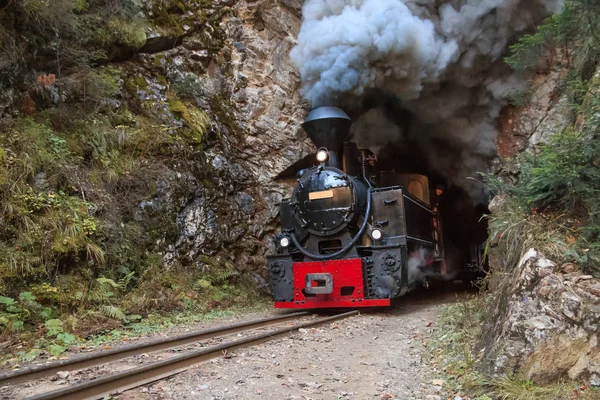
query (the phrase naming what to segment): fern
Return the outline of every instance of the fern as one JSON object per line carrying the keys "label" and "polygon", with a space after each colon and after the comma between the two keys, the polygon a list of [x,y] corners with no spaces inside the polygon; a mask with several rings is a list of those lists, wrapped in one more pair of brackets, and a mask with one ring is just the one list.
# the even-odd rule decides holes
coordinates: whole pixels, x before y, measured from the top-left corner
{"label": "fern", "polygon": [[104,305],[100,307],[100,311],[106,316],[113,319],[117,319],[122,321],[126,321],[128,319],[127,318],[123,311],[118,307],[110,305]]}
{"label": "fern", "polygon": [[114,296],[113,288],[118,290],[122,287],[118,283],[109,278],[101,277],[96,279],[96,284],[93,289],[90,293],[89,298],[92,302],[99,303],[105,303]]}
{"label": "fern", "polygon": [[200,279],[198,280],[197,280],[194,286],[195,289],[199,291],[205,290],[210,288],[212,287],[212,283],[209,281],[204,279]]}
{"label": "fern", "polygon": [[116,289],[120,289],[123,287],[120,285],[121,284],[116,282],[112,279],[104,277],[101,277],[96,279],[96,282],[101,286],[107,285],[111,286]]}
{"label": "fern", "polygon": [[133,271],[131,272],[123,277],[123,278],[119,280],[119,285],[121,289],[121,290],[126,291],[133,279],[135,275],[135,271]]}
{"label": "fern", "polygon": [[228,268],[224,270],[215,273],[210,276],[210,281],[213,285],[218,286],[227,283],[234,278],[238,277],[240,274],[238,271],[232,268]]}

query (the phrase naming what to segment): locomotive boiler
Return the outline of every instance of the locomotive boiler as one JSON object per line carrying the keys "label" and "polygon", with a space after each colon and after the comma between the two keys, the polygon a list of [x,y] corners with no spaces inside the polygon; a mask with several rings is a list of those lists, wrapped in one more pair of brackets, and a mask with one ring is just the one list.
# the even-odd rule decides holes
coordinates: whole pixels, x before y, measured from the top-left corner
{"label": "locomotive boiler", "polygon": [[318,149],[312,167],[298,171],[296,184],[290,198],[283,200],[280,207],[281,231],[275,238],[275,252],[267,257],[272,295],[276,308],[319,308],[388,306],[392,298],[401,296],[424,281],[428,273],[445,274],[445,266],[441,224],[436,208],[436,195],[432,196],[427,176],[378,171],[376,157],[369,150],[357,148],[354,143],[344,142],[351,128],[351,119],[340,109],[332,106],[313,109],[302,126]]}

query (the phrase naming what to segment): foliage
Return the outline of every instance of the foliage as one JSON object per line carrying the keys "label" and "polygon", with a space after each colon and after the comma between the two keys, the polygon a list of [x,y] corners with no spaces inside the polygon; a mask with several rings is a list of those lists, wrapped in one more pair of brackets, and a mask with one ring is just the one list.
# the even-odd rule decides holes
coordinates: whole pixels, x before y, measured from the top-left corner
{"label": "foliage", "polygon": [[[123,81],[120,70],[113,66],[83,72],[69,93],[82,93],[77,102],[62,104],[64,113],[57,124],[57,107],[50,107],[31,118],[18,119],[16,125],[6,127],[0,139],[0,258],[0,292],[15,299],[21,292],[31,292],[52,315],[76,314],[77,318],[68,326],[70,331],[85,331],[86,320],[104,317],[128,323],[131,316],[155,310],[192,309],[202,311],[236,301],[241,293],[236,285],[237,275],[231,266],[211,268],[209,276],[210,290],[192,285],[203,275],[200,271],[182,274],[183,280],[172,271],[163,271],[157,243],[172,243],[179,233],[175,221],[177,209],[166,209],[149,204],[148,211],[139,205],[155,196],[157,180],[164,179],[170,163],[198,163],[198,155],[188,149],[201,147],[210,119],[190,104],[172,95],[173,113],[183,121],[181,129],[174,130],[162,126],[146,115],[134,113],[125,107],[105,107],[102,103],[113,97],[121,96]],[[2,329],[10,333],[25,328],[29,330],[48,319],[23,305],[17,313],[4,310]],[[40,85],[54,85],[52,78],[43,78]],[[214,262],[207,256],[206,263]]]}
{"label": "foliage", "polygon": [[[145,163],[141,157],[153,156],[174,143],[164,131],[141,118],[132,126],[121,125],[124,116],[115,116],[116,125],[107,117],[79,119],[76,111],[72,120],[65,120],[61,129],[53,128],[50,117],[41,114],[35,119],[24,119],[0,136],[0,146],[3,150],[0,166],[0,196],[2,203],[0,210],[0,292],[15,299],[22,291],[34,293],[40,303],[52,313],[84,310],[92,304],[112,319],[126,320],[118,303],[134,288],[143,272],[157,261],[152,253],[156,240],[162,237],[174,223],[174,216],[157,213],[156,224],[161,224],[161,231],[147,230],[132,218],[132,207],[153,194],[153,186],[146,182],[157,176],[154,165]],[[46,319],[31,305],[19,304],[19,310],[4,310],[12,322],[11,331],[22,328],[18,321],[24,321],[26,327]],[[93,75],[107,83],[105,92],[114,93],[112,73],[101,70]],[[126,221],[117,225],[112,221]],[[8,330],[7,322],[1,327]]]}
{"label": "foliage", "polygon": [[140,48],[146,41],[144,21],[138,17],[140,9],[133,0],[107,2],[98,0],[55,0],[51,2],[40,0],[18,0],[10,2],[2,11],[1,19],[8,25],[9,21],[19,28],[21,35],[27,39],[29,46],[19,47],[20,54],[13,54],[13,57],[25,58],[27,53],[35,52],[41,55],[40,64],[53,69],[53,73],[61,74],[71,68],[85,66],[105,58],[112,46],[119,45]]}
{"label": "foliage", "polygon": [[186,125],[182,132],[183,136],[192,144],[201,145],[204,137],[207,132],[210,120],[206,114],[192,105],[188,103],[187,104],[178,98],[173,92],[169,93],[168,107],[173,114],[184,120]]}
{"label": "foliage", "polygon": [[558,262],[571,261],[579,263],[587,272],[600,276],[600,145],[598,141],[600,102],[598,95],[600,80],[596,73],[600,55],[600,39],[597,35],[600,23],[597,19],[589,16],[600,13],[600,0],[567,0],[562,12],[547,20],[535,34],[526,36],[511,48],[512,54],[506,60],[514,69],[521,70],[536,67],[548,48],[561,47],[569,59],[569,71],[559,88],[568,101],[573,112],[571,125],[562,131],[552,134],[547,143],[541,144],[532,151],[517,156],[513,161],[519,173],[517,184],[506,184],[492,176],[487,176],[486,181],[496,194],[506,193],[510,199],[505,206],[490,218],[490,225],[493,235],[492,240],[501,246],[508,265],[516,265],[516,261],[527,247],[535,247]]}
{"label": "foliage", "polygon": [[525,153],[520,160],[521,172],[521,183],[515,189],[516,194],[521,197],[529,204],[544,208],[556,206],[569,211],[573,211],[584,203],[592,208],[596,206],[587,200],[594,200],[600,188],[600,171],[594,163],[600,154],[600,150],[594,137],[588,137],[587,133],[577,130],[568,130],[552,135],[548,144],[541,145],[536,154]]}
{"label": "foliage", "polygon": [[487,184],[493,188],[496,193],[503,193],[509,196],[503,207],[488,218],[491,235],[491,242],[501,246],[506,270],[514,267],[523,252],[532,247],[538,249],[547,256],[557,262],[577,262],[588,272],[599,273],[597,267],[600,260],[598,237],[600,230],[600,199],[598,195],[600,188],[599,171],[594,163],[600,154],[596,141],[588,139],[581,131],[567,131],[553,134],[548,144],[540,146],[536,154],[527,153],[517,157],[516,164],[520,170],[519,181],[514,185],[506,185],[494,177],[486,176]]}
{"label": "foliage", "polygon": [[45,329],[44,341],[44,347],[53,355],[57,356],[65,351],[68,347],[76,342],[76,338],[72,333],[65,332],[62,320],[51,318],[53,314],[51,308],[42,306],[36,300],[38,299],[30,292],[21,292],[17,300],[7,297],[0,297],[0,328],[2,328],[7,332],[22,331],[29,325],[34,324],[38,321],[45,321],[43,325]]}
{"label": "foliage", "polygon": [[573,56],[571,68],[578,71],[585,73],[591,63],[593,65],[597,64],[600,51],[600,41],[598,35],[600,28],[600,21],[593,16],[600,15],[600,0],[566,0],[563,7],[562,11],[549,18],[539,27],[535,33],[522,37],[515,45],[511,46],[511,55],[505,59],[509,65],[516,70],[525,70],[538,67],[540,63],[547,55],[549,50],[556,48],[562,48]]}
{"label": "foliage", "polygon": [[86,75],[83,82],[85,86],[84,91],[84,101],[92,101],[99,104],[107,99],[117,96],[120,92],[120,85],[119,81],[120,77],[120,71],[115,68],[107,67],[92,70],[88,73]]}
{"label": "foliage", "polygon": [[176,222],[179,200],[162,198],[161,185],[168,185],[169,196],[191,196],[194,188],[191,182],[179,183],[180,170],[202,182],[210,175],[202,150],[214,128],[214,119],[196,106],[211,103],[215,97],[206,93],[198,76],[176,88],[165,79],[165,63],[147,63],[145,70],[131,63],[112,63],[131,57],[145,46],[148,26],[178,44],[181,37],[205,24],[210,33],[198,32],[211,54],[218,54],[224,41],[220,27],[221,7],[204,0],[188,1],[20,0],[7,2],[0,12],[0,88],[14,95],[14,109],[6,111],[0,131],[0,320],[0,335],[20,338],[32,351],[19,351],[18,359],[31,360],[43,349],[57,355],[81,339],[118,326],[141,324],[141,319],[154,313],[181,311],[194,315],[231,306],[252,296],[242,286],[254,287],[237,274],[232,265],[206,257],[202,262],[208,266],[202,269],[179,265],[163,266],[163,251],[177,239],[179,232]]}
{"label": "foliage", "polygon": [[100,332],[96,335],[90,336],[85,342],[85,347],[104,346],[114,343],[119,343],[130,338],[137,338],[141,335],[146,335],[159,332],[163,333],[167,330],[175,327],[188,326],[192,326],[196,324],[217,319],[226,319],[238,315],[250,312],[263,311],[269,307],[270,303],[266,302],[264,297],[250,303],[228,307],[215,309],[201,313],[196,311],[186,310],[178,312],[173,312],[164,314],[158,313],[149,314],[143,319],[139,316],[130,320],[128,325],[117,329],[109,330]]}
{"label": "foliage", "polygon": [[520,71],[538,67],[542,59],[551,49],[555,47],[557,43],[554,43],[555,36],[558,36],[561,24],[558,22],[561,18],[561,14],[556,14],[545,21],[545,23],[539,26],[535,33],[526,35],[510,48],[512,54],[504,60],[515,70]]}
{"label": "foliage", "polygon": [[36,301],[38,299],[30,292],[21,292],[16,299],[13,298],[0,296],[0,329],[10,332],[23,330],[32,325],[37,321],[50,319],[53,313],[51,308],[43,306]]}
{"label": "foliage", "polygon": [[580,261],[584,260],[581,246],[587,243],[577,243],[576,238],[578,231],[576,227],[580,222],[568,214],[556,212],[541,212],[530,207],[516,196],[509,198],[499,211],[487,216],[490,235],[488,242],[488,251],[490,245],[498,246],[502,255],[501,264],[495,266],[502,271],[509,272],[514,268],[525,251],[531,248],[535,248],[558,263],[570,261]]}
{"label": "foliage", "polygon": [[515,376],[503,375],[498,377],[482,380],[481,385],[480,392],[486,392],[486,397],[501,400],[572,400],[578,399],[585,400],[590,400],[597,399],[600,394],[599,390],[594,388],[580,387],[576,385],[564,382],[559,382],[546,386],[539,386],[528,380]]}
{"label": "foliage", "polygon": [[478,295],[462,301],[454,305],[446,307],[438,318],[437,327],[427,345],[430,351],[431,362],[440,370],[445,372],[443,377],[448,387],[455,393],[473,389],[484,379],[474,368],[477,359],[472,350],[473,346],[481,331],[486,316],[487,302],[491,298]]}
{"label": "foliage", "polygon": [[506,92],[505,96],[508,101],[512,106],[519,107],[526,105],[530,102],[534,92],[531,88],[523,90],[513,90]]}
{"label": "foliage", "polygon": [[63,325],[62,321],[57,319],[47,320],[44,325],[47,331],[46,336],[51,341],[45,346],[52,355],[57,356],[64,352],[68,347],[76,341],[76,337],[70,333],[64,332]]}

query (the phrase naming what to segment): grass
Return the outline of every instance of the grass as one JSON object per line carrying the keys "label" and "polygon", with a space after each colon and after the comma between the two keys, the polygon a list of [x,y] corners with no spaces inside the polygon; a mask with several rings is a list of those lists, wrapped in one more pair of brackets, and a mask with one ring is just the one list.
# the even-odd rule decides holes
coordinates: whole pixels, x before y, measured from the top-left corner
{"label": "grass", "polygon": [[573,260],[576,256],[576,222],[572,216],[552,212],[540,213],[536,211],[526,212],[521,204],[510,198],[500,211],[487,217],[491,234],[488,243],[488,248],[492,242],[498,246],[503,256],[501,270],[506,271],[512,270],[524,253],[532,248],[538,249],[547,257],[559,263]]}
{"label": "grass", "polygon": [[[157,333],[163,333],[171,329],[186,328],[207,322],[221,320],[256,312],[265,312],[271,309],[271,301],[265,297],[261,297],[254,300],[248,305],[242,305],[236,304],[228,307],[216,308],[203,313],[195,311],[186,310],[172,313],[160,313],[150,314],[145,318],[141,318],[126,325],[115,329],[108,329],[97,333],[86,338],[75,338],[67,344],[76,349],[92,349],[100,347],[110,347],[137,339],[143,336],[150,336]],[[39,338],[29,347],[22,345],[11,353],[0,356],[0,366],[13,368],[23,363],[32,362],[41,357],[51,360],[56,359],[59,354],[53,356],[51,352],[55,343],[47,338]]]}
{"label": "grass", "polygon": [[487,307],[487,300],[484,296],[478,295],[449,306],[445,308],[438,319],[437,328],[427,344],[430,351],[430,358],[429,363],[438,371],[446,383],[446,388],[453,393],[462,393],[475,387],[483,380],[483,376],[476,371],[475,366],[477,359],[471,350],[482,328]]}
{"label": "grass", "polygon": [[271,308],[271,304],[266,297],[248,306],[236,305],[219,309],[214,309],[204,313],[200,313],[188,311],[166,314],[151,314],[146,318],[142,319],[138,322],[132,323],[122,328],[115,329],[92,336],[81,343],[87,348],[118,344],[124,340],[127,341],[131,339],[160,332],[165,332],[166,330],[181,327],[189,327],[198,324],[218,320],[234,317],[249,313],[266,311]]}
{"label": "grass", "polygon": [[502,376],[497,378],[481,382],[482,387],[488,392],[485,396],[491,399],[508,400],[569,400],[573,399],[588,400],[594,400],[600,398],[600,390],[593,388],[589,388],[570,382],[560,382],[547,386],[542,387],[535,384],[533,382],[512,376]]}

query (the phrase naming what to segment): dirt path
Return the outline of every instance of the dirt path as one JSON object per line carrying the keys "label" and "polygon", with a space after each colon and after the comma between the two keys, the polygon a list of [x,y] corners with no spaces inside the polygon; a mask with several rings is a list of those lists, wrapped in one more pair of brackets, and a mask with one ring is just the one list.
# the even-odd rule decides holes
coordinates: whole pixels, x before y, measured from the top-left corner
{"label": "dirt path", "polygon": [[440,399],[441,388],[432,384],[432,376],[423,360],[424,350],[420,341],[434,329],[436,316],[444,305],[456,300],[455,291],[441,293],[429,292],[404,298],[390,310],[371,312],[320,327],[295,333],[287,337],[232,353],[173,377],[146,387],[136,389],[121,395],[120,399],[362,399]]}

